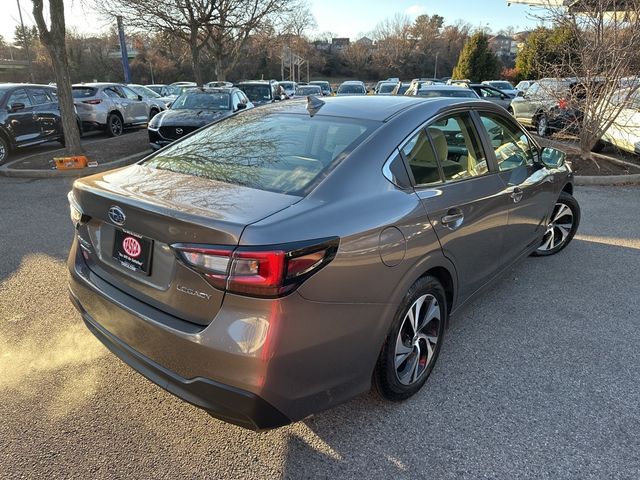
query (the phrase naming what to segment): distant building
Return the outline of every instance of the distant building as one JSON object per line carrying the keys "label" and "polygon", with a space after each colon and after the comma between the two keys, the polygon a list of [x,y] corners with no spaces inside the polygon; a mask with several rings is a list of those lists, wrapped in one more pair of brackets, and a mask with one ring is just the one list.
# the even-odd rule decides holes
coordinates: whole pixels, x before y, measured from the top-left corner
{"label": "distant building", "polygon": [[364,36],[357,40],[356,41],[355,43],[362,45],[364,45],[369,47],[373,46],[373,40],[368,37]]}
{"label": "distant building", "polygon": [[313,46],[316,50],[323,51],[330,51],[331,47],[331,43],[327,41],[323,40],[315,40],[317,41],[313,41]]}
{"label": "distant building", "polygon": [[341,51],[347,47],[348,47],[350,43],[350,39],[348,38],[332,38],[331,45],[331,50],[334,51]]}
{"label": "distant building", "polygon": [[518,42],[514,37],[507,35],[499,34],[488,39],[489,48],[492,50],[505,66],[511,66],[514,64],[518,48]]}

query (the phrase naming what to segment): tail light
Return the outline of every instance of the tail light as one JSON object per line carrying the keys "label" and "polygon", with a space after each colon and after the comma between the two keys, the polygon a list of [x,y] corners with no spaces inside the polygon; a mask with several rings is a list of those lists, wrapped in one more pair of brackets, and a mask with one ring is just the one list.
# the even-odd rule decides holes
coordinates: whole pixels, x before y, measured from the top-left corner
{"label": "tail light", "polygon": [[336,255],[340,239],[332,238],[265,247],[227,247],[186,244],[177,244],[172,246],[178,257],[184,263],[204,276],[211,285],[221,290],[244,295],[269,298],[281,297],[290,293],[300,286],[303,282],[330,262]]}
{"label": "tail light", "polygon": [[82,103],[93,105],[96,105],[101,103],[101,99],[92,99],[90,100],[83,100]]}
{"label": "tail light", "polygon": [[558,103],[558,107],[562,110],[566,110],[568,107],[568,101],[565,99],[560,99]]}

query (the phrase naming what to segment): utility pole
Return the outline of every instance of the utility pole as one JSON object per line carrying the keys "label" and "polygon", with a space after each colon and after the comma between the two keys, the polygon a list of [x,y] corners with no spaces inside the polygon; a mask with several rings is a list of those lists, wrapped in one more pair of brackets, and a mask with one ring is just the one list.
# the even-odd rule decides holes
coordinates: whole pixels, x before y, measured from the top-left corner
{"label": "utility pole", "polygon": [[435,58],[434,75],[434,81],[437,77],[437,72],[438,62],[438,58],[439,52],[436,52]]}
{"label": "utility pole", "polygon": [[17,2],[18,9],[21,26],[21,29],[23,37],[24,44],[26,51],[28,63],[28,67],[31,83],[35,83],[32,67],[30,51],[29,44],[26,34],[20,3],[20,0],[16,0]]}
{"label": "utility pole", "polygon": [[131,83],[131,73],[128,61],[128,56],[123,26],[122,17],[118,15],[116,18],[121,52],[121,56],[124,74],[124,83],[128,84]]}

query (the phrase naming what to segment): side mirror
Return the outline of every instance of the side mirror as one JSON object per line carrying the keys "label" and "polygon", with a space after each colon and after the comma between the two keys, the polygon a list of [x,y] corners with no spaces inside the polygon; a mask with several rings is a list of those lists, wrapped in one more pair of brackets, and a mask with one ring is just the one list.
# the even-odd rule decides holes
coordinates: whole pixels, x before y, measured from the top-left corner
{"label": "side mirror", "polygon": [[138,101],[142,101],[143,99],[144,98],[140,95],[138,95]]}
{"label": "side mirror", "polygon": [[236,108],[236,110],[241,110],[246,108],[247,106],[247,105],[243,103],[239,103]]}
{"label": "side mirror", "polygon": [[540,155],[540,160],[545,167],[552,168],[558,168],[565,164],[566,158],[566,153],[560,150],[553,148],[549,147],[545,147],[542,151]]}
{"label": "side mirror", "polygon": [[12,105],[11,103],[10,110],[9,108],[10,113],[16,112],[22,110],[26,107],[24,103],[13,103]]}
{"label": "side mirror", "polygon": [[525,97],[525,92],[521,91],[518,91],[516,95],[516,97]]}

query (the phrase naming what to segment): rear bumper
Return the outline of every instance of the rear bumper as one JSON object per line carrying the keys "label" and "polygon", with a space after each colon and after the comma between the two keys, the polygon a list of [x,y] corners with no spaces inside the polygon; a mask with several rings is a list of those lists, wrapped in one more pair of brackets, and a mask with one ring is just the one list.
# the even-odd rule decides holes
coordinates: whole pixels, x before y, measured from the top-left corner
{"label": "rear bumper", "polygon": [[369,389],[374,366],[388,327],[387,323],[389,304],[342,304],[310,302],[297,293],[276,300],[256,299],[227,294],[222,306],[208,325],[199,325],[181,320],[142,302],[103,280],[90,270],[81,253],[76,239],[69,256],[70,289],[73,302],[89,328],[105,345],[130,366],[171,393],[223,420],[254,430],[274,428],[300,419],[343,402]]}
{"label": "rear bumper", "polygon": [[92,334],[96,337],[113,353],[128,365],[151,381],[180,398],[192,404],[209,412],[212,416],[237,425],[254,430],[262,430],[276,428],[291,423],[291,420],[263,399],[254,394],[204,378],[186,379],[167,369],[139,353],[111,334],[96,322],[84,308],[71,290],[70,297],[72,302],[81,314],[85,324]]}

